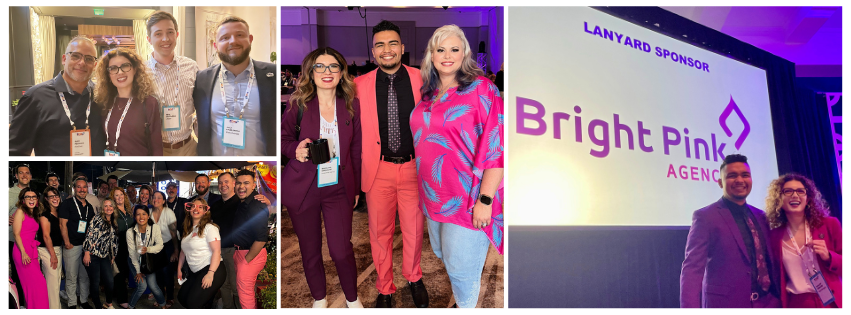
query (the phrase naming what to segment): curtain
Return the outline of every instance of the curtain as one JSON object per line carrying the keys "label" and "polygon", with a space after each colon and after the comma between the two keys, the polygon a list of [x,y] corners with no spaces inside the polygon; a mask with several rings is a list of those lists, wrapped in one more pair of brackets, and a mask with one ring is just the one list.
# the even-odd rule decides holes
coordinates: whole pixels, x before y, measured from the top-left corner
{"label": "curtain", "polygon": [[504,8],[500,6],[493,9],[488,12],[488,41],[490,46],[488,51],[489,55],[488,62],[489,67],[493,73],[497,73],[504,61],[504,51],[503,47],[504,43],[504,35],[503,31],[504,27]]}
{"label": "curtain", "polygon": [[137,52],[142,59],[146,61],[150,59],[153,50],[151,46],[147,41],[147,30],[145,20],[133,20],[133,30],[134,34],[135,46]]}
{"label": "curtain", "polygon": [[53,78],[55,74],[54,66],[54,62],[56,54],[56,35],[55,20],[53,16],[40,16],[39,24],[39,28],[41,32],[42,58],[42,78],[40,82],[44,82]]}
{"label": "curtain", "polygon": [[33,73],[34,83],[37,84],[43,82],[43,58],[41,30],[40,20],[38,15],[32,7],[30,7],[31,43],[32,43],[33,69]]}

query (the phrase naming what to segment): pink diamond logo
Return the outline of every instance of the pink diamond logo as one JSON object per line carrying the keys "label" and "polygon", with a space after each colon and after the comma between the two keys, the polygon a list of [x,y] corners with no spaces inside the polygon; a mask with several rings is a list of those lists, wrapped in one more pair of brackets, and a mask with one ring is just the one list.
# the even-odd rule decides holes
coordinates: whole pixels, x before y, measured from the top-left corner
{"label": "pink diamond logo", "polygon": [[744,125],[744,128],[741,134],[736,141],[735,144],[736,149],[739,150],[747,137],[750,131],[750,126],[747,120],[731,96],[730,102],[724,110],[719,118],[719,123],[724,131],[728,137],[732,137],[733,134],[726,122],[729,116],[734,112],[735,112]]}

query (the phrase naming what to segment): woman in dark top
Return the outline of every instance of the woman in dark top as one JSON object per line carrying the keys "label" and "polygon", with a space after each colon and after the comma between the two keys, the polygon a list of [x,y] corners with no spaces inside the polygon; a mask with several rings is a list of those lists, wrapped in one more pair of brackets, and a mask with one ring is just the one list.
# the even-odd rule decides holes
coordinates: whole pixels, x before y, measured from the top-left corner
{"label": "woman in dark top", "polygon": [[[86,239],[84,243],[84,252],[83,263],[90,281],[90,287],[91,297],[95,306],[101,305],[103,309],[112,309],[113,293],[113,271],[112,264],[117,254],[118,248],[116,231],[115,204],[113,200],[107,199],[102,203],[103,210],[93,218],[91,225],[87,230]],[[106,300],[102,305],[100,298],[100,293],[99,289],[102,283],[104,287]]]}
{"label": "woman in dark top", "polygon": [[59,192],[56,188],[49,187],[44,190],[42,196],[42,200],[39,205],[40,213],[38,217],[40,228],[37,238],[39,242],[38,251],[42,272],[46,280],[49,304],[51,309],[61,309],[59,294],[61,281],[62,251],[63,239],[61,235],[57,210],[61,200]]}
{"label": "woman in dark top", "polygon": [[114,276],[114,283],[116,299],[121,307],[125,309],[129,307],[128,300],[127,281],[130,268],[130,264],[126,239],[126,231],[136,223],[132,213],[132,205],[124,190],[119,187],[114,187],[109,195],[109,199],[115,200],[115,220],[117,225],[116,232],[118,239],[119,250],[116,256],[116,264],[120,272]]}
{"label": "woman in dark top", "polygon": [[117,154],[127,156],[144,156],[149,155],[162,156],[163,152],[162,139],[162,125],[160,117],[160,105],[154,96],[155,88],[149,69],[134,50],[119,48],[108,52],[99,62],[95,71],[97,85],[95,89],[95,103],[104,104],[102,116],[107,138],[105,155]]}

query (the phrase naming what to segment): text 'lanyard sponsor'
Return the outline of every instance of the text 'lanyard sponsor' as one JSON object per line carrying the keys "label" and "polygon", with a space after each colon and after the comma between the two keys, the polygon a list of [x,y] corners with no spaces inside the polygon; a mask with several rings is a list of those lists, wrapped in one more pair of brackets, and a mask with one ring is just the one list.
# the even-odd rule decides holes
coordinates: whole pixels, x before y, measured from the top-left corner
{"label": "text 'lanyard sponsor'", "polygon": [[[67,104],[65,97],[63,92],[58,92],[59,96],[65,112],[71,124],[72,128],[72,130],[77,130],[77,129],[74,122],[71,118],[71,113],[68,105]],[[89,123],[88,123],[91,110],[91,98],[90,96],[86,111],[86,119],[85,123],[86,125],[86,129],[89,129]]]}
{"label": "text 'lanyard sponsor'", "polygon": [[[126,115],[133,99],[132,95],[128,100],[128,101],[124,109],[118,124],[117,126],[116,135],[113,148],[115,150],[117,150],[117,146],[118,140],[120,136],[121,128]],[[114,100],[112,109],[109,112],[105,122],[105,130],[108,130],[108,126],[111,116],[113,110],[117,102],[117,96],[115,100]],[[108,133],[107,134],[107,139],[106,143],[107,147],[109,146]]]}
{"label": "text 'lanyard sponsor'", "polygon": [[[247,107],[254,80],[255,80],[255,75],[253,67],[249,67],[249,77],[250,77],[243,104],[242,104],[239,116],[240,119],[242,119],[246,106]],[[227,101],[226,94],[224,87],[225,83],[223,73],[225,69],[222,63],[219,72],[220,89],[222,101],[225,107],[226,117],[231,117],[229,109],[227,105]],[[236,96],[233,101],[236,103]],[[238,106],[235,103],[233,107]],[[236,108],[234,108],[234,113],[236,112]],[[233,83],[236,85],[236,82]]]}
{"label": "text 'lanyard sponsor'", "polygon": [[[806,252],[808,252],[810,260],[810,265],[812,269],[807,269],[807,262],[800,248],[797,243],[793,234],[791,230],[791,227],[787,226],[787,231],[789,235],[791,242],[802,261],[805,271],[809,277],[813,276],[814,274],[818,272],[815,265],[815,259],[813,255],[813,251],[805,249]],[[812,242],[812,238],[809,229],[808,224],[804,224],[805,226],[805,240],[806,244],[810,244]]]}

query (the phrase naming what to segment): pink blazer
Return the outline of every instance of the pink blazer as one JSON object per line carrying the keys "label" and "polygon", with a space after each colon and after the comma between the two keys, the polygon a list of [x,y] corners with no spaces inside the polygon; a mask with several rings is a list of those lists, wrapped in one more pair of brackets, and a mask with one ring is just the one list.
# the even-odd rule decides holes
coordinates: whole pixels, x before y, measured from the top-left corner
{"label": "pink blazer", "polygon": [[[369,192],[376,176],[378,167],[381,157],[381,149],[377,108],[377,102],[375,92],[375,85],[378,68],[353,80],[356,84],[358,99],[360,100],[361,112],[362,146],[362,162],[361,189],[365,192]],[[415,104],[419,103],[421,99],[420,89],[422,85],[422,78],[418,69],[403,65],[407,71],[410,78]],[[401,126],[405,128],[410,126]]]}
{"label": "pink blazer", "polygon": [[[842,287],[841,283],[842,271],[842,237],[841,226],[838,220],[833,217],[826,217],[821,226],[813,229],[811,232],[814,240],[824,240],[831,256],[831,262],[824,261],[820,258],[817,258],[820,269],[823,273],[826,281],[828,285],[833,292],[836,304],[840,309],[842,306]],[[782,260],[782,239],[787,234],[785,224],[770,231],[770,239],[772,243],[771,249],[776,253],[773,256],[775,260],[775,264],[780,266],[780,283],[781,299],[783,307],[787,307],[788,299],[788,293],[785,288],[787,280]]]}

